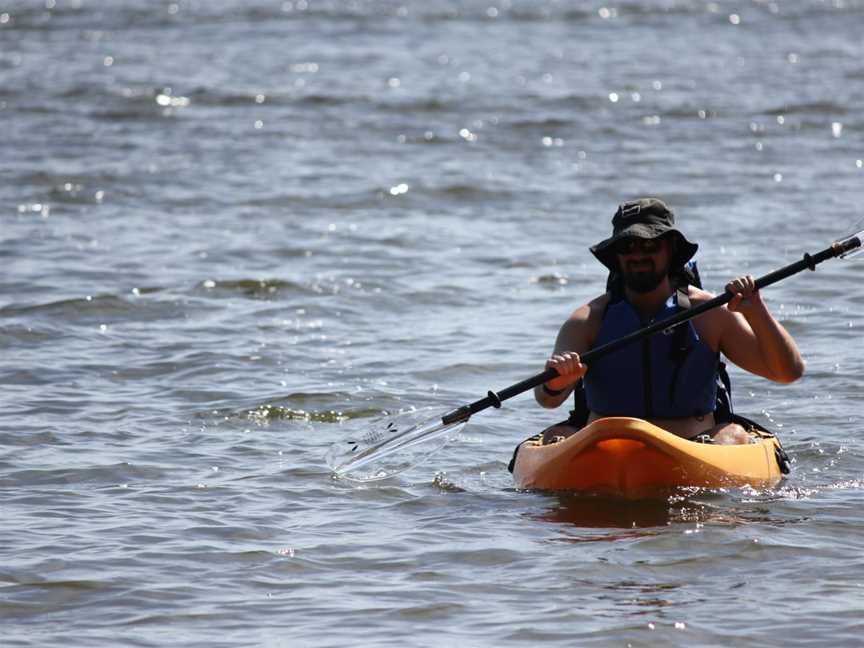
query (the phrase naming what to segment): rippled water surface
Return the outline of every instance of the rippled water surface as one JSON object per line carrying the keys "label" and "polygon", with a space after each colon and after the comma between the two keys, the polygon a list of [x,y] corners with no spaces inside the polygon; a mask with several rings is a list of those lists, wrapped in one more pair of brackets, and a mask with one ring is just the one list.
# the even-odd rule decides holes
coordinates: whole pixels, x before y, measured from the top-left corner
{"label": "rippled water surface", "polygon": [[323,458],[331,444],[372,426],[382,411],[428,406],[444,412],[538,372],[567,313],[601,291],[606,276],[586,248],[606,236],[617,203],[637,195],[658,195],[672,204],[687,235],[703,244],[698,259],[706,288],[716,291],[735,274],[768,272],[861,227],[864,181],[864,4],[860,0],[707,2],[702,0],[417,2],[8,0],[0,3],[0,207],[2,211],[0,489],[0,614],[4,646],[288,646],[859,645],[864,628],[864,443],[862,439],[864,295],[861,258],[831,262],[765,290],[770,306],[797,339],[809,364],[805,379],[782,387],[735,371],[736,409],[779,431],[794,461],[793,474],[774,490],[697,493],[638,503],[515,491],[506,468],[514,444],[565,414],[543,411],[526,395],[477,416],[431,460],[391,480],[362,484],[332,478]]}

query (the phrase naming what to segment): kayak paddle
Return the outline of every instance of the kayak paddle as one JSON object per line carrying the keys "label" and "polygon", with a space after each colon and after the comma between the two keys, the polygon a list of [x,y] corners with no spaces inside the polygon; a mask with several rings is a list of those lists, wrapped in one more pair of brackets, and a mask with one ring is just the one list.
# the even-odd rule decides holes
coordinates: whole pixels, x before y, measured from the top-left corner
{"label": "kayak paddle", "polygon": [[[362,481],[368,481],[387,478],[417,465],[447,442],[446,434],[455,434],[474,414],[491,407],[500,408],[502,402],[555,378],[559,375],[553,367],[497,392],[489,391],[486,397],[462,406],[443,415],[423,419],[423,410],[414,410],[390,416],[378,422],[376,427],[361,437],[337,442],[332,445],[326,456],[327,463],[336,475]],[[725,292],[708,301],[582,354],[581,361],[587,365],[634,342],[675,327],[705,312],[728,303],[733,297],[733,293]],[[805,254],[802,259],[759,278],[755,281],[757,289],[761,289],[807,269],[814,270],[817,265],[831,258],[851,256],[861,251],[864,244],[864,230],[852,236],[835,242],[827,248],[813,255]],[[377,466],[372,474],[360,475],[358,470],[369,465]],[[401,457],[392,458],[396,453],[403,453]]]}

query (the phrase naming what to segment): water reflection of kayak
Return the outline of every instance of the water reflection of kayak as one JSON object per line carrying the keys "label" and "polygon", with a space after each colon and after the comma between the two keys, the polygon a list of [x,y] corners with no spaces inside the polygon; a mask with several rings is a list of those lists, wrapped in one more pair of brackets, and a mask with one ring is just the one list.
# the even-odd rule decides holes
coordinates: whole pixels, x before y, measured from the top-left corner
{"label": "water reflection of kayak", "polygon": [[783,455],[781,445],[774,435],[760,430],[751,433],[751,443],[738,445],[719,445],[686,440],[641,419],[621,417],[610,417],[596,420],[566,439],[545,445],[536,436],[519,446],[513,467],[514,480],[518,488],[548,490],[571,490],[605,494],[630,498],[649,497],[683,487],[699,487],[712,488],[751,486],[755,488],[771,487],[779,482],[782,476],[779,460]]}

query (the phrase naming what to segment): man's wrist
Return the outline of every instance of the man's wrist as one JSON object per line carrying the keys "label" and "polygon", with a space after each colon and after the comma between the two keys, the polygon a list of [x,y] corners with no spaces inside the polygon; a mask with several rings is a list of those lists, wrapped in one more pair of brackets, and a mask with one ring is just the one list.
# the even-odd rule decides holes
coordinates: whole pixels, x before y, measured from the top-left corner
{"label": "man's wrist", "polygon": [[544,393],[550,396],[559,396],[564,393],[565,389],[557,390],[552,389],[548,387],[546,383],[543,383],[541,387]]}

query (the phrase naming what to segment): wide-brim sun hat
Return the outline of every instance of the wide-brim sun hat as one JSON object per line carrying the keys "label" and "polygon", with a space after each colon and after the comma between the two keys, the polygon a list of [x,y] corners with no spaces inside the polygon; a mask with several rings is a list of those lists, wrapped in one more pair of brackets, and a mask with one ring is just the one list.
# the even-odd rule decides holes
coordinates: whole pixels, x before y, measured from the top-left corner
{"label": "wide-brim sun hat", "polygon": [[662,201],[656,198],[643,198],[622,203],[618,208],[612,220],[613,230],[612,236],[592,246],[590,250],[599,261],[613,272],[618,270],[615,247],[620,240],[633,237],[643,239],[652,239],[664,236],[669,236],[675,239],[674,255],[670,264],[670,270],[676,270],[684,266],[695,254],[698,249],[698,245],[688,240],[675,226],[675,216],[671,209]]}

